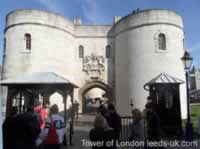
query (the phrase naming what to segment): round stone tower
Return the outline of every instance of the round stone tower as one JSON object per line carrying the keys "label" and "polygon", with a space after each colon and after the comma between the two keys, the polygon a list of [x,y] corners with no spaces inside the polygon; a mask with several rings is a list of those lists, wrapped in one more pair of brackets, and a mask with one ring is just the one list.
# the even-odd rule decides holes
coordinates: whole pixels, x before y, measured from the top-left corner
{"label": "round stone tower", "polygon": [[[36,72],[53,72],[66,78],[76,84],[80,88],[85,88],[89,83],[97,81],[104,85],[104,89],[108,82],[108,71],[111,71],[110,65],[108,69],[107,64],[112,62],[110,57],[106,57],[106,47],[112,47],[111,37],[107,37],[107,34],[111,27],[111,25],[82,25],[80,21],[75,21],[74,23],[61,15],[50,12],[39,10],[21,10],[16,10],[9,13],[6,17],[6,24],[4,34],[5,41],[4,39],[5,46],[3,64],[2,79],[6,79],[16,77],[22,74],[28,74]],[[76,89],[74,93],[74,98],[79,101],[81,106],[82,103],[83,92],[79,93],[79,89]],[[6,89],[4,88],[2,100],[3,99],[4,108],[6,104]],[[98,87],[98,83],[94,83],[94,87]],[[81,48],[82,46],[82,53],[80,52]]]}
{"label": "round stone tower", "polygon": [[[122,115],[130,115],[131,109],[130,105],[132,101],[136,108],[143,109],[148,95],[148,92],[144,90],[143,85],[161,73],[166,73],[183,80],[185,80],[184,69],[181,59],[184,53],[184,47],[183,43],[184,39],[183,22],[182,17],[175,12],[167,10],[160,10],[154,9],[152,10],[136,11],[129,15],[123,18],[114,25],[112,29],[112,33],[114,37],[115,57],[115,92],[116,102],[117,108]],[[180,85],[180,91],[182,110],[183,116],[187,113],[183,113],[185,110],[185,85]]]}
{"label": "round stone tower", "polygon": [[[4,60],[3,79],[15,76],[25,72],[40,72],[49,71],[56,72],[64,74],[65,71],[69,71],[65,75],[72,77],[72,70],[68,70],[65,68],[74,68],[70,66],[74,64],[75,53],[73,49],[74,45],[74,38],[71,33],[73,30],[73,24],[62,16],[44,11],[38,10],[17,10],[12,12],[7,15],[6,20],[5,37],[7,46],[4,55]],[[27,37],[28,39],[32,43],[27,43]]]}

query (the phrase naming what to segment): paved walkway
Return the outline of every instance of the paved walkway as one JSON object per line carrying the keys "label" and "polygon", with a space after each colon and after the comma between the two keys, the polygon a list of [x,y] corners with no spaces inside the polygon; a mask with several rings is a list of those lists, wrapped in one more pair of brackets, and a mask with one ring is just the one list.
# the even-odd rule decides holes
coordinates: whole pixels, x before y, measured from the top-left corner
{"label": "paved walkway", "polygon": [[[88,126],[77,126],[76,125],[74,134],[73,139],[73,145],[68,147],[64,147],[63,149],[91,149],[90,147],[86,147],[83,143],[83,140],[89,140],[88,136],[89,132],[89,130],[92,128]],[[177,147],[165,147],[165,149],[200,149],[200,140],[199,140],[195,143],[199,146],[193,147],[195,146],[191,147],[185,147],[181,146]],[[118,147],[118,149],[131,149],[131,147]],[[142,147],[139,148],[142,149]],[[176,142],[175,143],[176,145]]]}
{"label": "paved walkway", "polygon": [[88,137],[89,131],[91,128],[92,127],[84,126],[75,126],[75,129],[72,142],[73,142],[73,145],[68,147],[67,149],[87,149],[89,148],[83,145],[83,141],[81,140],[89,140],[89,135]]}
{"label": "paved walkway", "polygon": [[[85,116],[80,116],[78,122],[75,123],[76,126],[74,128],[73,142],[73,146],[63,147],[63,149],[91,149],[91,147],[88,147],[83,143],[85,139],[89,141],[89,132],[92,127],[91,121],[92,122],[93,122],[94,116],[90,116],[86,115],[87,116],[83,115]],[[200,138],[198,141],[194,142],[194,145],[198,144],[197,145],[199,146],[191,147],[185,147],[181,146],[177,147],[165,147],[165,149],[200,149]],[[129,149],[134,148],[129,146],[130,147],[119,147],[116,149]],[[176,145],[177,145],[175,141],[172,141],[170,142],[171,146]],[[141,149],[144,147],[139,147],[139,149]],[[169,144],[169,141],[166,142]],[[182,143],[184,143],[183,141]]]}

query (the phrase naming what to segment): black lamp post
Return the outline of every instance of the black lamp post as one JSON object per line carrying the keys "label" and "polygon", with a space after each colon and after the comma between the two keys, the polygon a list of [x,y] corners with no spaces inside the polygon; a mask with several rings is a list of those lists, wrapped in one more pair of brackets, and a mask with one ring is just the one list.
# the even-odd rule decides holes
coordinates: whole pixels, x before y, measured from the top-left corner
{"label": "black lamp post", "polygon": [[193,140],[193,125],[191,121],[190,110],[190,103],[189,88],[188,81],[189,77],[189,73],[192,63],[193,59],[190,55],[188,51],[185,51],[184,56],[181,58],[184,64],[185,69],[186,85],[186,89],[187,97],[186,95],[187,101],[187,116],[186,129],[185,134],[186,140],[191,141]]}

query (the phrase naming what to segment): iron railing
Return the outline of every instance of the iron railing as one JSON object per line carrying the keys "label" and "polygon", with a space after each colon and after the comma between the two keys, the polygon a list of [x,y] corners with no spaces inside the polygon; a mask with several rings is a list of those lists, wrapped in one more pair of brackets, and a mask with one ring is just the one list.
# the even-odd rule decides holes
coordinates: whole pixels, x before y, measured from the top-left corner
{"label": "iron railing", "polygon": [[121,121],[122,127],[120,134],[120,140],[123,141],[128,141],[130,136],[131,130],[132,121],[132,117],[131,116],[127,116],[125,117],[121,117]]}

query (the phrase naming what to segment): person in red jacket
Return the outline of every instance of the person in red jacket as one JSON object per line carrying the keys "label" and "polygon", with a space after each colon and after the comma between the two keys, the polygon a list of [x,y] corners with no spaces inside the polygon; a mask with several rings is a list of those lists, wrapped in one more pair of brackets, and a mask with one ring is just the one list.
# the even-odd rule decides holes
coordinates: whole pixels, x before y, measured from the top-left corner
{"label": "person in red jacket", "polygon": [[45,122],[47,117],[47,113],[45,109],[43,107],[42,109],[41,102],[40,101],[36,101],[34,109],[34,111],[36,115],[38,121],[40,125],[40,128],[43,129],[45,128]]}

